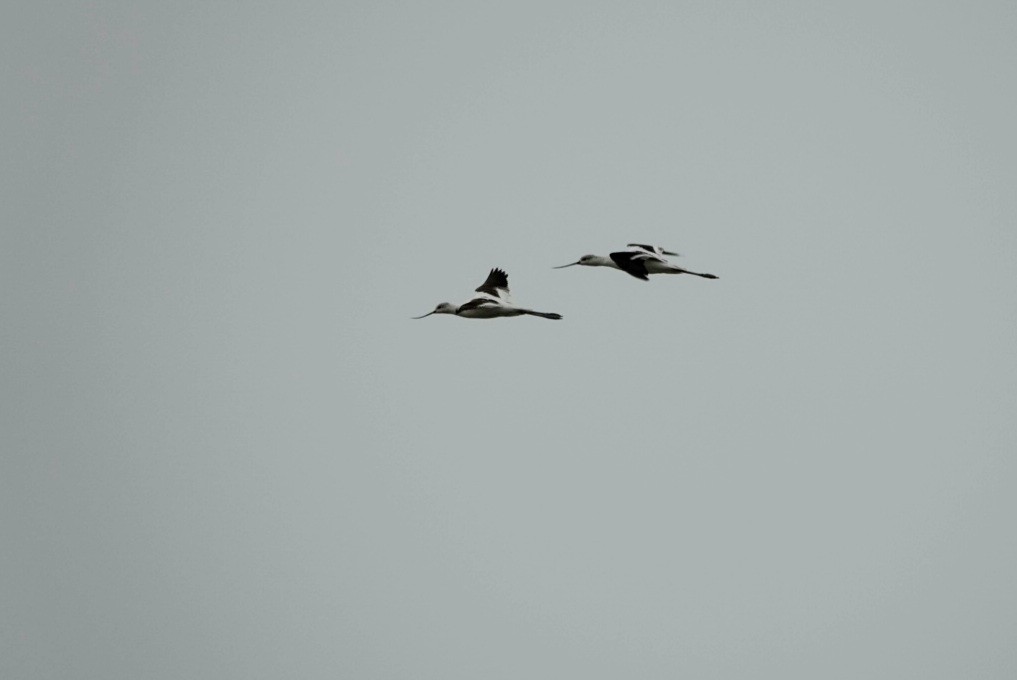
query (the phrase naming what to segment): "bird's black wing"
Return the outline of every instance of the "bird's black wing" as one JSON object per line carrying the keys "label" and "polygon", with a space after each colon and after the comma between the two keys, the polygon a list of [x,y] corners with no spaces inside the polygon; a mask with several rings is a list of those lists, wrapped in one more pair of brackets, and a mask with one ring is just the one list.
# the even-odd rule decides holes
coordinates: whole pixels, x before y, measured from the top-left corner
{"label": "bird's black wing", "polygon": [[490,305],[499,305],[499,303],[489,298],[482,297],[478,297],[470,300],[460,306],[457,310],[457,314],[483,306]]}
{"label": "bird's black wing", "polygon": [[648,281],[649,279],[645,263],[649,254],[629,251],[610,252],[610,257],[620,269],[637,278]]}
{"label": "bird's black wing", "polygon": [[667,250],[663,247],[643,244],[629,243],[627,246],[641,249],[658,256],[664,255],[673,256],[680,256],[680,254],[676,252]]}
{"label": "bird's black wing", "polygon": [[478,292],[485,293],[500,298],[504,297],[500,291],[508,292],[508,286],[507,275],[501,268],[492,268],[484,283],[479,287],[475,289]]}

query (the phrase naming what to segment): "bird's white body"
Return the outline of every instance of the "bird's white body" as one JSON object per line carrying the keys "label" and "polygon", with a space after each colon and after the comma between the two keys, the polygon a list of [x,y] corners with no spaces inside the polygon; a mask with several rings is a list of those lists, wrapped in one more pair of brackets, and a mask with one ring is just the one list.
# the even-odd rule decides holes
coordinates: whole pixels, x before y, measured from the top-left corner
{"label": "bird's white body", "polygon": [[469,300],[458,306],[445,302],[440,304],[430,313],[418,318],[432,314],[452,314],[463,318],[482,319],[528,315],[558,320],[562,318],[560,314],[540,312],[520,307],[512,303],[507,280],[507,275],[503,270],[495,268],[490,273],[486,281],[476,289],[477,294]]}
{"label": "bird's white body", "polygon": [[[669,273],[673,274],[684,273],[686,271],[672,264],[663,258],[655,256],[640,257],[647,271],[647,274],[662,274]],[[582,262],[583,266],[599,266],[608,267],[624,271],[616,262],[609,257],[595,256]]]}
{"label": "bird's white body", "polygon": [[464,318],[483,319],[518,316],[525,314],[525,311],[506,300],[501,300],[493,296],[481,294],[459,306],[456,315]]}
{"label": "bird's white body", "polygon": [[636,244],[629,244],[628,249],[610,253],[608,257],[593,255],[584,255],[576,262],[556,268],[562,268],[576,265],[608,267],[620,270],[642,280],[648,280],[649,275],[656,274],[690,274],[704,278],[713,279],[719,278],[714,275],[695,272],[679,267],[669,262],[663,255],[669,255],[678,256],[674,252],[666,250],[658,246],[652,246]]}

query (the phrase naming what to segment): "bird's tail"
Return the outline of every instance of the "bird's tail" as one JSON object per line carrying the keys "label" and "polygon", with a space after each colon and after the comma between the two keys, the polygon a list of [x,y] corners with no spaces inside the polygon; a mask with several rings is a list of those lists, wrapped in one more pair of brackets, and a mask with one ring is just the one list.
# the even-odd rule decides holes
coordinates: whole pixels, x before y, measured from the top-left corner
{"label": "bird's tail", "polygon": [[697,276],[708,279],[718,279],[719,277],[715,275],[707,273],[701,273],[683,269],[675,267],[673,270],[673,273],[680,274],[689,274]]}
{"label": "bird's tail", "polygon": [[559,320],[563,318],[561,314],[555,313],[550,313],[540,312],[532,310],[523,310],[524,314],[526,314],[554,320]]}

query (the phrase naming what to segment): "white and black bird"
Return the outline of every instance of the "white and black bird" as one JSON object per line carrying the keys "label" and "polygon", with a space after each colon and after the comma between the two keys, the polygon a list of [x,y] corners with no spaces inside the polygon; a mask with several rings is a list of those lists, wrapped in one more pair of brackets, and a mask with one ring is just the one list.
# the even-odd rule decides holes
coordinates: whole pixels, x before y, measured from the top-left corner
{"label": "white and black bird", "polygon": [[610,253],[608,257],[593,255],[585,255],[575,262],[553,268],[563,268],[576,265],[609,267],[621,270],[637,278],[648,281],[651,274],[689,274],[708,279],[718,279],[716,275],[696,272],[676,266],[667,260],[664,256],[678,256],[678,253],[656,246],[640,244],[628,244],[628,249]]}
{"label": "white and black bird", "polygon": [[451,314],[465,318],[484,319],[529,315],[556,320],[562,319],[561,314],[540,312],[516,306],[512,303],[508,285],[507,275],[502,269],[493,268],[482,285],[475,289],[478,295],[458,306],[448,302],[442,302],[430,313],[414,318],[418,319],[435,314]]}

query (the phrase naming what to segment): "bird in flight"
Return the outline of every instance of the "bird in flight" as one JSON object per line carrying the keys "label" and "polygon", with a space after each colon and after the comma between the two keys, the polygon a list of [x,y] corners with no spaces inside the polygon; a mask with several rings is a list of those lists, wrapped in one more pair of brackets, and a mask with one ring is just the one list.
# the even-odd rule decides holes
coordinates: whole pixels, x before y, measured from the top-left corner
{"label": "bird in flight", "polygon": [[516,306],[511,301],[506,272],[499,268],[493,268],[482,285],[475,289],[478,294],[466,302],[457,306],[447,302],[442,302],[430,313],[414,318],[419,319],[435,314],[452,314],[464,318],[483,319],[529,315],[556,320],[562,319],[561,314],[540,312]]}
{"label": "bird in flight", "polygon": [[664,256],[678,256],[678,253],[656,246],[630,243],[625,250],[610,253],[608,257],[593,255],[585,255],[575,262],[553,268],[563,268],[576,265],[609,267],[621,270],[637,278],[648,281],[651,274],[689,274],[708,279],[715,279],[720,278],[712,274],[696,272],[679,267],[668,261]]}

